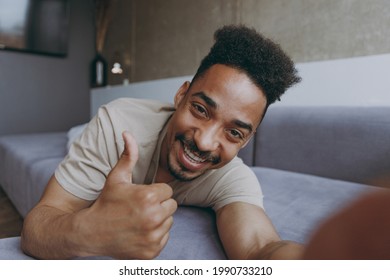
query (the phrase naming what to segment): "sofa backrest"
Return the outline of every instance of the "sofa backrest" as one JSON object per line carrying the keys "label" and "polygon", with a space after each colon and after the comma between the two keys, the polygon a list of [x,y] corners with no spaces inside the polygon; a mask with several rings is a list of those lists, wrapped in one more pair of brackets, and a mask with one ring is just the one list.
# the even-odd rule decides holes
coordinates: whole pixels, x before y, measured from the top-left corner
{"label": "sofa backrest", "polygon": [[390,178],[390,107],[275,107],[270,108],[256,135],[254,165],[280,169],[360,183],[367,183],[377,185],[379,181],[385,177]]}
{"label": "sofa backrest", "polygon": [[186,81],[191,81],[193,76],[181,76],[179,77],[133,83],[126,85],[120,85],[101,88],[96,88],[91,90],[90,101],[90,110],[91,118],[95,115],[100,107],[118,98],[124,97],[148,99],[152,99],[170,103],[174,103],[174,97],[182,84]]}

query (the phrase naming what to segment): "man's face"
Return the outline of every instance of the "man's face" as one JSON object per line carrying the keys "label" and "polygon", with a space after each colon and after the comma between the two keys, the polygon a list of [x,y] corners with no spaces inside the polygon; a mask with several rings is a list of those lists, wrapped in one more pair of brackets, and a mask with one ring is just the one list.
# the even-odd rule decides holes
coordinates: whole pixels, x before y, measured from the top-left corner
{"label": "man's face", "polygon": [[176,110],[169,122],[167,134],[162,147],[163,164],[174,178],[185,181],[195,179],[209,169],[214,169],[222,167],[233,159],[241,148],[248,142],[254,133],[260,121],[266,106],[266,98],[264,94],[249,78],[245,73],[228,66],[217,64],[209,69],[190,86],[189,82],[184,83],[177,93],[175,99]]}

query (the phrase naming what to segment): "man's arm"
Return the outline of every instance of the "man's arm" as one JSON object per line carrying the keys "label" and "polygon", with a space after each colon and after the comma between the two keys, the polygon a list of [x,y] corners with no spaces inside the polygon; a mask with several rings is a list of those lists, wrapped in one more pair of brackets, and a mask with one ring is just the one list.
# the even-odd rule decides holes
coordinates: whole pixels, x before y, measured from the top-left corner
{"label": "man's arm", "polygon": [[50,180],[40,201],[30,212],[25,219],[21,239],[22,248],[24,252],[35,257],[45,259],[61,259],[70,258],[82,255],[81,248],[76,245],[81,242],[72,239],[77,239],[82,236],[74,235],[75,221],[73,214],[78,212],[86,208],[92,203],[87,201],[80,199],[65,191],[53,176]]}
{"label": "man's arm", "polygon": [[217,224],[220,237],[226,253],[229,259],[301,259],[303,252],[303,246],[297,243],[289,241],[282,241],[278,235],[274,227],[262,208],[251,204],[239,202],[226,205],[217,211]]}
{"label": "man's arm", "polygon": [[22,234],[22,248],[27,254],[44,259],[61,259],[99,255],[130,259],[134,258],[141,259],[154,258],[166,244],[171,226],[173,221],[172,216],[178,206],[172,198],[172,189],[166,184],[138,185],[132,184],[132,170],[138,158],[138,151],[134,139],[128,134],[124,134],[125,148],[123,153],[117,164],[110,173],[100,195],[95,202],[85,201],[74,196],[63,189],[53,176],[49,182],[42,199],[26,217]]}

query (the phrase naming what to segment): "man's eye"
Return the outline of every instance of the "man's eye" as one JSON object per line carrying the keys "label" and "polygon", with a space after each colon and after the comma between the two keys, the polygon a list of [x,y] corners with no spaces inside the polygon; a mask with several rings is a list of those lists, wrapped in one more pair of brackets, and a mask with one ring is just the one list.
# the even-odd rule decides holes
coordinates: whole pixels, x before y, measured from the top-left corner
{"label": "man's eye", "polygon": [[232,130],[229,130],[230,135],[234,138],[241,139],[245,138],[244,137],[241,132],[235,129],[230,129]]}
{"label": "man's eye", "polygon": [[206,116],[207,116],[207,112],[205,108],[202,106],[198,104],[194,103],[193,102],[192,106],[195,111],[199,114]]}

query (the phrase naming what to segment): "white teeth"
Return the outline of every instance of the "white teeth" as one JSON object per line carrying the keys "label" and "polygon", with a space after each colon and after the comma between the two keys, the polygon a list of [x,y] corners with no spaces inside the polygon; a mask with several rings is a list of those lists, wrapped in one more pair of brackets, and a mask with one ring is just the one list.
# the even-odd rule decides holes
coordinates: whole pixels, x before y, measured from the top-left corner
{"label": "white teeth", "polygon": [[206,159],[203,159],[197,156],[190,151],[187,146],[184,146],[184,150],[186,155],[194,162],[198,163],[202,163],[206,161]]}

